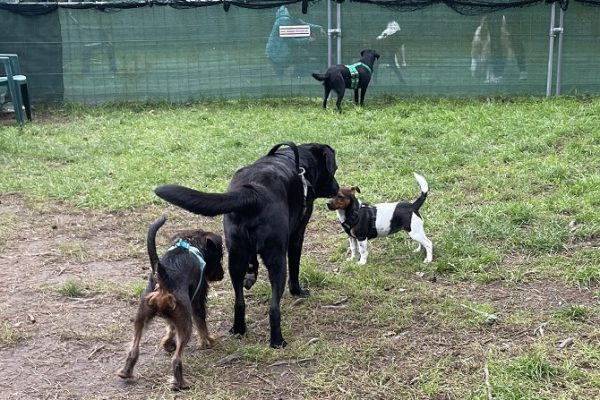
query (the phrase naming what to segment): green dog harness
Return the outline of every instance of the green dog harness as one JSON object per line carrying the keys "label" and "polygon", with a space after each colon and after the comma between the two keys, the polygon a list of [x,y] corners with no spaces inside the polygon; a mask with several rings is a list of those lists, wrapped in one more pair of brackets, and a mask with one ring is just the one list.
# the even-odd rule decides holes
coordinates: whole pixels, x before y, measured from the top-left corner
{"label": "green dog harness", "polygon": [[191,301],[193,301],[199,291],[204,280],[204,274],[206,263],[200,250],[189,243],[182,239],[179,239],[177,243],[168,249],[169,251],[174,249],[178,247],[183,248],[187,250],[196,257],[199,262],[200,276],[199,282],[193,295]]}
{"label": "green dog harness", "polygon": [[357,67],[362,66],[368,71],[369,75],[373,74],[371,68],[367,65],[361,62],[356,62],[358,63],[351,64],[346,66],[349,70],[351,77],[351,89],[357,89],[359,85],[359,74],[357,68]]}

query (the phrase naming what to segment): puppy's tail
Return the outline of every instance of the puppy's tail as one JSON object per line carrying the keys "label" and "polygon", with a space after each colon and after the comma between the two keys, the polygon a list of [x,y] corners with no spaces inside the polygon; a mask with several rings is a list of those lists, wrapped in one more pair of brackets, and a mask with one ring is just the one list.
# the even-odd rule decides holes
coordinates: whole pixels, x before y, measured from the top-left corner
{"label": "puppy's tail", "polygon": [[234,212],[246,212],[251,211],[258,206],[258,198],[256,192],[249,184],[235,191],[224,193],[207,193],[177,185],[164,185],[155,188],[155,194],[170,203],[194,213],[206,216],[214,216]]}
{"label": "puppy's tail", "polygon": [[153,273],[155,274],[160,263],[158,255],[156,249],[156,235],[159,229],[163,226],[167,219],[168,218],[164,215],[154,221],[150,226],[148,230],[147,243],[147,249],[149,258]]}
{"label": "puppy's tail", "polygon": [[428,189],[428,184],[424,177],[414,172],[414,176],[417,181],[419,185],[421,190],[421,194],[417,200],[413,203],[413,207],[418,211],[425,201],[427,197]]}
{"label": "puppy's tail", "polygon": [[149,305],[157,308],[161,313],[165,314],[175,309],[176,305],[176,300],[175,296],[167,291],[165,287],[165,282],[167,278],[166,272],[159,259],[156,249],[156,235],[158,231],[166,221],[167,217],[163,215],[154,221],[149,227],[147,239],[147,249],[153,273],[156,277],[157,283],[154,291],[150,292],[146,297],[145,300]]}
{"label": "puppy's tail", "polygon": [[328,78],[328,74],[326,73],[327,74],[312,73],[313,78],[314,78],[319,81],[324,81]]}

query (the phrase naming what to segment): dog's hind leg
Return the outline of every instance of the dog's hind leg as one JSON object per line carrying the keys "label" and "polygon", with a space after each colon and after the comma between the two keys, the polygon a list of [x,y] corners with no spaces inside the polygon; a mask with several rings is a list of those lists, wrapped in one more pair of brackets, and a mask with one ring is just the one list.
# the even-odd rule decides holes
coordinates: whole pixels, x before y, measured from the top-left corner
{"label": "dog's hind leg", "polygon": [[273,348],[284,348],[287,344],[282,335],[281,328],[281,319],[280,304],[285,286],[286,278],[286,269],[285,254],[283,251],[276,254],[263,255],[263,260],[269,272],[269,276],[271,284],[272,296],[269,310],[270,330],[270,346]]}
{"label": "dog's hind leg", "polygon": [[359,103],[359,89],[354,89],[354,102],[357,106]]}
{"label": "dog's hind leg", "polygon": [[413,212],[411,220],[411,231],[409,232],[409,236],[416,241],[425,248],[426,252],[426,257],[423,263],[428,263],[432,261],[432,252],[433,246],[431,240],[426,237],[423,226],[423,219],[414,213]]}
{"label": "dog's hind leg", "polygon": [[172,320],[175,327],[176,337],[176,347],[172,357],[171,364],[172,365],[173,377],[170,381],[171,390],[183,390],[189,388],[189,385],[186,381],[183,376],[182,355],[184,346],[188,343],[191,337],[192,330],[191,315],[191,304],[188,303],[177,307],[172,316]]}
{"label": "dog's hind leg", "polygon": [[139,346],[144,328],[147,323],[155,314],[153,310],[143,301],[138,310],[134,324],[134,336],[132,345],[127,357],[125,365],[122,370],[119,371],[118,376],[124,379],[133,378],[133,370],[139,356]]}
{"label": "dog's hind leg", "polygon": [[345,92],[345,88],[343,88],[339,91],[336,91],[337,95],[336,104],[337,110],[340,112],[342,112],[341,105]]}
{"label": "dog's hind leg", "polygon": [[[247,250],[241,250],[236,247],[229,248],[229,271],[232,285],[235,293],[234,316],[234,323],[229,332],[235,335],[243,335],[246,333],[245,312],[246,307],[243,290],[243,283],[248,264]],[[231,240],[231,243],[236,243],[236,240]]]}
{"label": "dog's hind leg", "polygon": [[328,98],[331,92],[331,88],[325,86],[324,91],[323,108],[326,109],[327,105]]}

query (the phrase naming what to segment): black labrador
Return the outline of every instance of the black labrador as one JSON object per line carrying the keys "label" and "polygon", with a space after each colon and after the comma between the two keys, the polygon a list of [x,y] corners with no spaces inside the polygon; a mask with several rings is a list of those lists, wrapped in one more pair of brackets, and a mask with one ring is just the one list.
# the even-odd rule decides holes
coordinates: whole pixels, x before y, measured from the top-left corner
{"label": "black labrador", "polygon": [[253,282],[243,282],[248,272],[255,273],[258,267],[257,254],[261,257],[268,271],[272,292],[269,314],[270,322],[270,346],[276,348],[283,347],[287,344],[282,336],[280,324],[280,301],[284,290],[286,278],[286,253],[289,270],[289,289],[292,295],[307,296],[309,292],[301,288],[299,281],[299,266],[305,231],[313,210],[313,203],[316,198],[327,198],[335,195],[340,188],[334,176],[337,168],[334,150],[329,145],[311,143],[297,146],[292,143],[285,143],[289,148],[279,149],[280,145],[275,146],[268,154],[248,166],[241,168],[234,174],[226,193],[206,193],[176,185],[166,185],[156,188],[155,193],[164,200],[194,213],[209,216],[224,214],[224,230],[228,252],[230,275],[235,294],[234,323],[230,331],[233,334],[246,334],[244,286],[250,287]]}
{"label": "black labrador", "polygon": [[[324,88],[324,93],[323,108],[326,108],[329,95],[332,89],[337,95],[337,99],[336,104],[337,108],[341,113],[341,104],[346,88],[354,90],[354,103],[363,107],[366,91],[372,76],[375,60],[379,59],[380,55],[374,50],[366,49],[361,51],[361,58],[359,62],[349,65],[345,65],[339,64],[329,67],[324,74],[313,73],[312,76],[316,79],[323,82]],[[360,104],[359,101],[359,88],[360,90]]]}

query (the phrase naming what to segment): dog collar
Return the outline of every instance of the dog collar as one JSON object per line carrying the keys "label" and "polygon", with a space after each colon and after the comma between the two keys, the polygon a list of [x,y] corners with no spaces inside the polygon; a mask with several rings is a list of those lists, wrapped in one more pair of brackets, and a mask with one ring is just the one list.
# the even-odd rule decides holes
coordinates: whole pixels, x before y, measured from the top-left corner
{"label": "dog collar", "polygon": [[193,295],[191,300],[193,301],[199,290],[201,286],[204,279],[204,273],[206,265],[206,261],[204,259],[201,251],[196,247],[192,245],[183,239],[179,239],[176,244],[169,248],[169,251],[178,248],[183,248],[187,250],[195,256],[199,262],[200,275],[200,279],[195,291]]}

